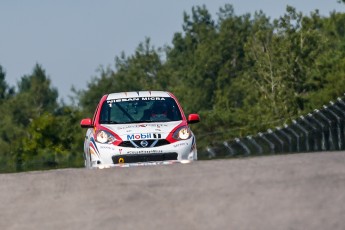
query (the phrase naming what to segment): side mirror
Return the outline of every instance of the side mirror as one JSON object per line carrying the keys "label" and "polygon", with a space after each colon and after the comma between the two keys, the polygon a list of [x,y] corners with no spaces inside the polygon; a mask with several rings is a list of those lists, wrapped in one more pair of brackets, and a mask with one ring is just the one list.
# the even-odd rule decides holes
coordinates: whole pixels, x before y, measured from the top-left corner
{"label": "side mirror", "polygon": [[80,123],[81,127],[84,128],[91,128],[93,127],[92,123],[92,120],[89,118],[84,118],[86,119],[82,119]]}
{"label": "side mirror", "polygon": [[200,118],[198,114],[190,114],[188,117],[188,124],[191,124],[200,122]]}

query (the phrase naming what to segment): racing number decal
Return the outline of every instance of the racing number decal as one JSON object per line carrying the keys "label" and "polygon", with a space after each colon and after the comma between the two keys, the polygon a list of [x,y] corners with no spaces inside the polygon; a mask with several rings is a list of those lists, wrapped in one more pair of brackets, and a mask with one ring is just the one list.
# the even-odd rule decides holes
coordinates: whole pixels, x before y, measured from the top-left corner
{"label": "racing number decal", "polygon": [[125,163],[124,158],[120,157],[122,158],[119,158],[118,163],[124,163],[124,161]]}

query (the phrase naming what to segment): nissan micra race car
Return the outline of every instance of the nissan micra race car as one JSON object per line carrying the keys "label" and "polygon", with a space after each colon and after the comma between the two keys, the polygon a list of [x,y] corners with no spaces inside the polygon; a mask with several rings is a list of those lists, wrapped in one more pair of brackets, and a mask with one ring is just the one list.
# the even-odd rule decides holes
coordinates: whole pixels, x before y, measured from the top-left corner
{"label": "nissan micra race car", "polygon": [[124,92],[107,94],[102,97],[97,107],[92,119],[88,118],[82,119],[80,124],[82,128],[87,128],[84,144],[84,149],[85,167],[90,168],[99,168],[129,165],[141,165],[160,164],[178,162],[189,162],[197,159],[197,150],[195,137],[188,124],[198,123],[200,119],[198,114],[191,114],[186,118],[181,106],[175,96],[171,92],[157,91],[139,91],[137,92]]}

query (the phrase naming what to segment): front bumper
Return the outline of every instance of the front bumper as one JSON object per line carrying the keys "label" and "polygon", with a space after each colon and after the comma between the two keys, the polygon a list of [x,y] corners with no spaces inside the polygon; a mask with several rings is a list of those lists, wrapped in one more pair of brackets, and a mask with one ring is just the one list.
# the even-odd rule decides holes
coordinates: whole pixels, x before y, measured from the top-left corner
{"label": "front bumper", "polygon": [[145,166],[152,166],[163,165],[182,164],[188,164],[194,161],[187,160],[183,160],[181,161],[165,161],[147,162],[128,163],[112,164],[100,164],[94,165],[90,168],[94,169],[98,169],[115,168],[119,167],[122,168],[136,167]]}
{"label": "front bumper", "polygon": [[112,144],[108,144],[94,143],[94,145],[90,145],[91,167],[102,165],[113,165],[127,163],[160,162],[170,161],[171,162],[178,161],[176,162],[184,161],[188,161],[197,160],[197,152],[195,143],[194,138],[189,138],[191,139],[176,142],[162,146],[157,147],[139,148],[125,147],[121,146],[116,146]]}

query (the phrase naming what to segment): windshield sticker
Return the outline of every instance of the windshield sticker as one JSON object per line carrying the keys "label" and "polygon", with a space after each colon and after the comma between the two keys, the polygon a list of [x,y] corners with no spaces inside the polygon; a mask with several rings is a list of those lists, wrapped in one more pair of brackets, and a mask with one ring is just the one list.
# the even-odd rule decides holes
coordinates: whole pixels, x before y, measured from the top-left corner
{"label": "windshield sticker", "polygon": [[145,100],[165,100],[165,98],[163,97],[143,97],[140,99]]}
{"label": "windshield sticker", "polygon": [[137,101],[162,101],[167,100],[163,97],[137,97],[133,98],[121,98],[117,99],[107,100],[107,103],[110,104],[118,102],[122,102]]}

